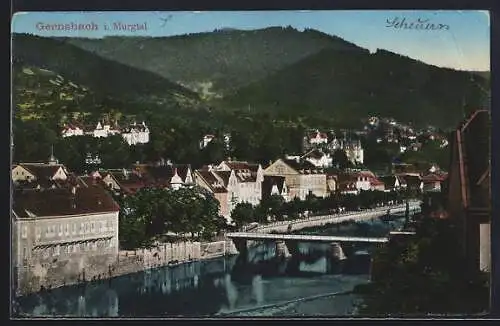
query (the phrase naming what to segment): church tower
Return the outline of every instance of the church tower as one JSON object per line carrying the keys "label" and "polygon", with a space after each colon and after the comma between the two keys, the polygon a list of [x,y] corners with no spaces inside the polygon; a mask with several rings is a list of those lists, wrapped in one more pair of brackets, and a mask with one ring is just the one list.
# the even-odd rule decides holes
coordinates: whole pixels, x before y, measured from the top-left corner
{"label": "church tower", "polygon": [[54,155],[53,145],[51,145],[51,154],[49,158],[48,163],[50,165],[57,165],[58,163],[58,161]]}

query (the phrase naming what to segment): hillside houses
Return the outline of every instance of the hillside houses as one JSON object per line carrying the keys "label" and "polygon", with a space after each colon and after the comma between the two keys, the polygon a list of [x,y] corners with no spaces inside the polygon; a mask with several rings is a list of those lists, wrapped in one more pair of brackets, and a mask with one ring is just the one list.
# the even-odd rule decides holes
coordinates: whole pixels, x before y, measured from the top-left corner
{"label": "hillside houses", "polygon": [[303,146],[307,149],[312,147],[311,146],[326,144],[328,143],[328,138],[327,134],[318,130],[316,130],[309,133],[309,134],[304,137],[305,146]]}
{"label": "hillside houses", "polygon": [[149,142],[150,132],[145,122],[138,124],[135,122],[124,127],[119,127],[117,123],[113,125],[99,121],[95,127],[85,127],[75,124],[68,124],[63,127],[61,134],[62,138],[77,136],[89,135],[95,138],[104,138],[115,135],[121,135],[128,145],[144,144]]}
{"label": "hillside houses", "polygon": [[364,170],[366,171],[355,171],[342,173],[338,175],[338,192],[346,194],[357,194],[361,191],[370,191],[368,190],[385,191],[385,184],[380,180],[370,171]]}
{"label": "hillside houses", "polygon": [[[301,160],[305,160],[309,162],[315,166],[315,167],[324,168],[331,167],[332,165],[333,160],[330,154],[325,154],[322,150],[315,148],[306,153],[300,157]],[[289,158],[293,159],[292,157]]]}
{"label": "hillside houses", "polygon": [[355,164],[364,164],[364,150],[360,141],[361,140],[348,140],[347,138],[343,139],[339,139],[335,137],[328,145],[328,149],[333,152],[336,150],[344,150],[349,161]]}

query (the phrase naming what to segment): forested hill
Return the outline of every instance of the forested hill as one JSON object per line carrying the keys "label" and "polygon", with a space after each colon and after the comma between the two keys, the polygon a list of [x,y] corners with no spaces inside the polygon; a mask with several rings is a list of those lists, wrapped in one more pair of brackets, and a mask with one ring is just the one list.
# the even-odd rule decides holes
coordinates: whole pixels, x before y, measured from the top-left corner
{"label": "forested hill", "polygon": [[463,117],[463,111],[483,106],[488,95],[489,80],[476,74],[431,66],[415,60],[382,50],[372,54],[360,51],[335,51],[326,49],[314,55],[283,69],[264,80],[255,82],[248,86],[238,90],[223,100],[228,107],[248,107],[254,110],[288,111],[290,114],[304,112],[335,118],[339,121],[353,121],[371,115],[375,115],[393,117],[401,121],[424,125],[431,124],[442,127],[454,127]]}
{"label": "forested hill", "polygon": [[[13,34],[13,45],[14,77],[19,75],[19,71],[24,67],[33,67],[52,72],[64,78],[91,90],[98,103],[100,98],[112,97],[122,102],[134,103],[139,106],[143,105],[174,106],[172,105],[189,106],[199,103],[199,98],[197,94],[156,74],[102,58],[79,48],[64,41],[23,34]],[[24,74],[24,78],[15,78],[14,85],[17,90],[36,88],[32,81],[35,74]],[[40,79],[37,87],[45,88],[47,92],[53,93],[58,84],[40,83]]]}
{"label": "forested hill", "polygon": [[211,32],[168,37],[107,37],[100,39],[68,38],[67,42],[108,59],[112,59],[125,64],[157,73],[164,77],[187,86],[207,97],[216,96],[263,78],[269,74],[327,48],[335,50],[351,50],[355,52],[367,51],[339,38],[314,30],[299,31],[293,28],[272,27],[258,30],[241,30],[227,29]]}

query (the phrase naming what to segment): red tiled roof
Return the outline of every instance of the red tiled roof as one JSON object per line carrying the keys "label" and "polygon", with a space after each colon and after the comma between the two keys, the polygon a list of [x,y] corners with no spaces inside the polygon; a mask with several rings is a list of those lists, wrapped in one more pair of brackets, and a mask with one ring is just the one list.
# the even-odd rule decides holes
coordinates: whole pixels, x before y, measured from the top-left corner
{"label": "red tiled roof", "polygon": [[441,182],[447,179],[448,174],[446,173],[440,174],[436,173],[432,173],[422,177],[422,181],[425,183],[434,182]]}
{"label": "red tiled roof", "polygon": [[231,176],[231,171],[212,171],[213,173],[221,179],[222,179],[223,182],[225,187],[227,187],[229,182],[230,174]]}
{"label": "red tiled roof", "polygon": [[39,217],[60,216],[67,216],[88,214],[114,212],[119,211],[119,206],[107,192],[103,187],[96,185],[88,185],[90,186],[77,188],[74,196],[70,189],[65,188],[61,189],[53,189],[37,191],[38,190],[15,190],[13,196],[13,210],[19,218],[25,218],[30,217],[30,213]]}
{"label": "red tiled roof", "polygon": [[60,168],[64,168],[65,167],[61,164],[54,164],[54,165],[39,163],[21,163],[17,165],[20,166],[25,169],[31,173],[38,179],[49,179],[53,177]]}
{"label": "red tiled roof", "polygon": [[310,139],[320,137],[318,138],[326,139],[328,138],[326,133],[318,132],[312,132],[314,133],[310,133],[309,136]]}
{"label": "red tiled roof", "polygon": [[227,192],[227,189],[221,184],[212,171],[202,170],[197,170],[196,172],[210,188],[213,193],[223,193]]}

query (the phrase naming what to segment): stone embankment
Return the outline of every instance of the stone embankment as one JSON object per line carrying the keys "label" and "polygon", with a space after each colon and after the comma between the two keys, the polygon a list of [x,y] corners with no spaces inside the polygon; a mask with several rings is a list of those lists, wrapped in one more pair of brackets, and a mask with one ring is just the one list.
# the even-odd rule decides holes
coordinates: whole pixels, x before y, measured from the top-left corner
{"label": "stone embankment", "polygon": [[16,288],[17,295],[24,295],[42,290],[49,290],[63,286],[79,284],[83,285],[90,281],[104,280],[123,275],[139,272],[158,267],[176,265],[192,261],[209,259],[238,253],[231,240],[206,243],[194,242],[162,243],[150,248],[131,251],[120,251],[117,256],[107,255],[82,257],[83,259],[74,259],[62,260],[45,268],[37,266],[31,268],[25,267],[22,272],[22,277],[27,280],[22,282],[24,288]]}
{"label": "stone embankment", "polygon": [[116,263],[113,267],[113,276],[123,275],[142,271],[148,269],[171,265],[175,265],[193,261],[209,259],[220,257],[226,255],[237,254],[237,251],[232,240],[221,241],[206,243],[194,242],[164,243],[148,249],[142,249],[134,251],[121,251]]}

